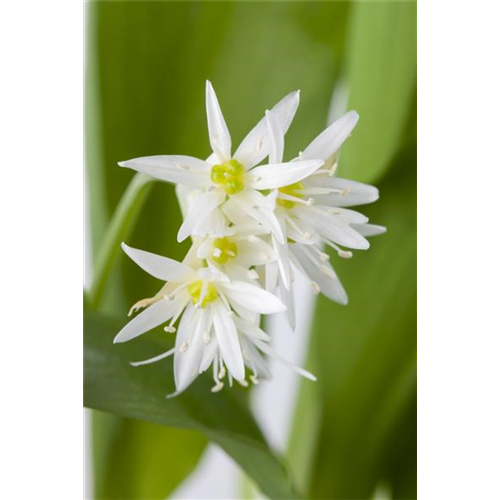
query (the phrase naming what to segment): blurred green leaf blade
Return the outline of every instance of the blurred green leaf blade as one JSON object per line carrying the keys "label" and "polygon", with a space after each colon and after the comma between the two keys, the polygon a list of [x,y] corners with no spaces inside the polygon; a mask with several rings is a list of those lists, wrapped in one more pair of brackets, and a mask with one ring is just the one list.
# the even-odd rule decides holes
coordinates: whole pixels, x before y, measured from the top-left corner
{"label": "blurred green leaf blade", "polygon": [[349,109],[354,109],[360,114],[360,120],[353,134],[353,138],[346,143],[342,150],[341,157],[342,176],[364,182],[376,182],[383,177],[398,151],[413,101],[416,83],[416,2],[357,2],[352,5],[350,20],[350,33],[347,40],[346,69],[346,82],[349,94]]}

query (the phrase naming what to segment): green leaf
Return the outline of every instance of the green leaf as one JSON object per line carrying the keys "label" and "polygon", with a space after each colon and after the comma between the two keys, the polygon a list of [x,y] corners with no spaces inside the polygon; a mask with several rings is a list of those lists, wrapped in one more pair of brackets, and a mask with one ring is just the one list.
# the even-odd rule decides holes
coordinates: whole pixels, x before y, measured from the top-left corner
{"label": "green leaf", "polygon": [[[332,261],[348,292],[350,301],[346,308],[319,297],[310,353],[316,367],[323,411],[321,418],[312,477],[309,486],[311,496],[323,498],[369,498],[381,480],[397,483],[401,479],[394,465],[401,452],[401,438],[394,438],[395,429],[400,427],[400,434],[411,444],[414,440],[416,429],[411,419],[415,395],[416,317],[416,231],[415,148],[410,148],[398,157],[390,174],[380,186],[382,196],[380,201],[364,210],[370,219],[388,227],[387,234],[371,239],[371,248],[367,253],[358,252],[352,260],[342,261],[332,254]],[[414,450],[409,444],[407,450]]]}
{"label": "green leaf", "polygon": [[210,392],[211,380],[202,376],[183,394],[175,398],[167,399],[164,395],[173,392],[172,360],[141,367],[132,368],[128,362],[147,358],[157,354],[165,346],[149,338],[141,338],[140,343],[113,345],[112,339],[123,323],[89,313],[85,321],[85,374],[84,403],[87,407],[166,426],[197,430],[224,449],[255,482],[263,493],[271,498],[298,498],[292,489],[284,466],[269,448],[248,409],[235,390],[214,394]]}
{"label": "green leaf", "polygon": [[416,85],[416,2],[356,2],[352,6],[350,29],[347,45],[346,69],[346,82],[349,93],[349,109],[354,109],[360,114],[360,119],[351,139],[346,143],[341,152],[342,176],[365,182],[377,182],[384,175],[398,151],[413,101]]}
{"label": "green leaf", "polygon": [[[123,418],[118,419],[109,413],[94,412],[93,426],[97,424],[93,445],[96,449],[96,470],[93,499],[126,499],[130,500],[155,499],[164,499],[177,488],[184,479],[194,468],[206,444],[206,438],[197,432],[185,430],[163,427],[151,423]],[[169,456],[175,457],[175,460],[169,460]]]}

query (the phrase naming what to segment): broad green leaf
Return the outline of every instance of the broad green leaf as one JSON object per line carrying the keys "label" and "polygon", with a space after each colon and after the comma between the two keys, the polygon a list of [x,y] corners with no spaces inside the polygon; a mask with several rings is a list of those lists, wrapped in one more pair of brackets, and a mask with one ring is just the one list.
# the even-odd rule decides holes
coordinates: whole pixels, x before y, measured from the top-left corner
{"label": "broad green leaf", "polygon": [[[94,440],[97,459],[93,499],[125,499],[130,500],[163,499],[173,492],[196,465],[206,443],[206,438],[197,432],[158,426],[151,423],[123,418],[118,419],[109,413],[94,412],[93,425],[97,424]],[[169,456],[175,457],[175,460],[169,460]]]}
{"label": "broad green leaf", "polygon": [[155,355],[166,346],[149,338],[141,338],[140,343],[113,345],[112,339],[123,323],[92,314],[88,314],[85,323],[85,375],[84,402],[87,407],[166,426],[199,431],[226,451],[256,483],[262,492],[270,498],[297,498],[291,487],[285,468],[269,448],[247,407],[236,390],[214,394],[210,393],[211,379],[202,376],[183,394],[175,398],[167,399],[164,395],[173,392],[172,360],[141,367],[131,367],[129,361],[144,359]]}
{"label": "broad green leaf", "polygon": [[416,83],[416,2],[357,2],[352,5],[349,35],[347,41],[346,68],[346,84],[349,94],[349,109],[354,109],[360,114],[360,120],[351,138],[342,149],[341,158],[343,176],[365,182],[377,182],[389,167],[400,147],[401,140],[413,101]]}
{"label": "broad green leaf", "polygon": [[[378,202],[363,211],[375,222],[387,225],[388,233],[372,239],[372,247],[365,253],[359,252],[350,261],[341,261],[332,254],[332,260],[348,292],[350,301],[346,308],[319,297],[310,354],[314,360],[323,409],[312,476],[309,487],[310,495],[315,498],[369,498],[381,480],[388,480],[392,485],[402,480],[394,465],[400,454],[401,435],[405,437],[411,462],[414,457],[412,445],[416,430],[412,420],[415,392],[416,314],[416,232],[415,151],[412,147],[397,158],[390,174],[380,186],[382,197]],[[394,435],[399,426],[399,437]],[[411,465],[406,471],[411,475]]]}

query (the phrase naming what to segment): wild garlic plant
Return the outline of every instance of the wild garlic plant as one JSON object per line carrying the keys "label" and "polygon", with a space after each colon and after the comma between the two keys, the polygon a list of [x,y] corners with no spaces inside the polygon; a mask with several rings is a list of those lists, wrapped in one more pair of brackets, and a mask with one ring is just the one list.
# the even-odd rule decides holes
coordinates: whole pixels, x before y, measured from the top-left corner
{"label": "wild garlic plant", "polygon": [[186,389],[199,374],[211,369],[214,381],[213,392],[221,390],[227,377],[230,386],[234,380],[245,386],[271,377],[266,357],[278,359],[304,377],[315,380],[310,373],[287,362],[270,345],[270,336],[259,327],[261,315],[286,312],[290,326],[295,327],[293,288],[294,273],[299,272],[308,277],[313,293],[321,293],[341,304],[347,304],[347,295],[323,249],[324,245],[330,246],[343,258],[351,258],[353,249],[365,250],[370,247],[366,237],[382,233],[386,228],[369,224],[366,216],[345,207],[370,203],[378,200],[378,191],[375,187],[335,177],[339,149],[352,132],[358,120],[357,112],[350,111],[325,130],[291,161],[283,162],[284,137],[294,118],[299,102],[299,92],[292,92],[275,105],[248,134],[233,154],[230,134],[211,82],[206,83],[206,104],[211,155],[205,160],[183,155],[155,156],[132,159],[118,164],[157,179],[175,184],[184,219],[177,236],[179,242],[191,237],[192,245],[182,263],[121,244],[128,256],[149,274],[166,282],[154,297],[141,300],[132,307],[130,314],[145,308],[115,336],[115,343],[128,341],[160,325],[169,333],[176,333],[175,347],[149,360],[132,363],[137,366],[174,356],[175,395]]}

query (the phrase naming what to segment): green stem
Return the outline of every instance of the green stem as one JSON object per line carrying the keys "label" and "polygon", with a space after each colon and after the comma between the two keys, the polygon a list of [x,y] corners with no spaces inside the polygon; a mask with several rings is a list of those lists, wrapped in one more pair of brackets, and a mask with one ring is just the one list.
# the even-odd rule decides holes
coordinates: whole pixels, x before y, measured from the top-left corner
{"label": "green stem", "polygon": [[134,227],[140,212],[149,193],[152,186],[151,178],[143,174],[136,174],[130,183],[121,198],[111,220],[108,225],[105,236],[98,253],[91,287],[88,296],[88,304],[92,309],[96,309],[100,306],[106,286],[109,277],[120,251],[120,244],[126,237]]}

